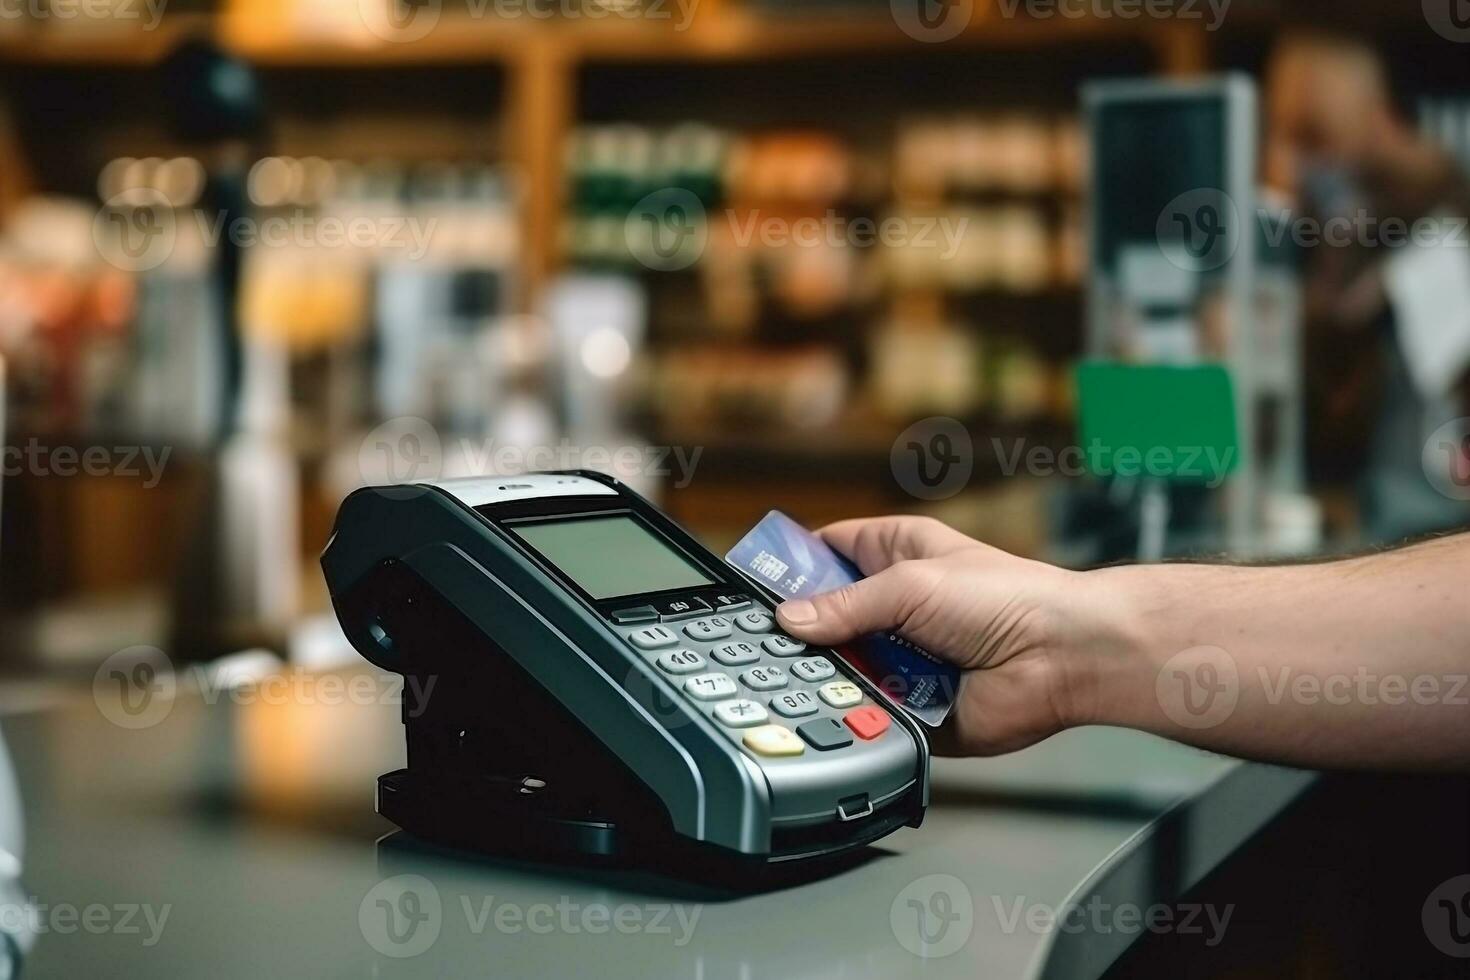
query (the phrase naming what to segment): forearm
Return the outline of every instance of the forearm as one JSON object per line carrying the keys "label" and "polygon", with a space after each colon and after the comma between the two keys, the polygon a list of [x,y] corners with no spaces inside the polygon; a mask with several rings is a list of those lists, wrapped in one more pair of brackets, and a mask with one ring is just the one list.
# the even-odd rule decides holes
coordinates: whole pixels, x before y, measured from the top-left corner
{"label": "forearm", "polygon": [[1380,555],[1327,564],[1269,568],[1175,565],[1111,569],[1087,574],[1107,618],[1112,649],[1092,655],[1091,687],[1078,700],[1084,720],[1137,728],[1226,753],[1316,767],[1470,769],[1470,538],[1469,534]]}

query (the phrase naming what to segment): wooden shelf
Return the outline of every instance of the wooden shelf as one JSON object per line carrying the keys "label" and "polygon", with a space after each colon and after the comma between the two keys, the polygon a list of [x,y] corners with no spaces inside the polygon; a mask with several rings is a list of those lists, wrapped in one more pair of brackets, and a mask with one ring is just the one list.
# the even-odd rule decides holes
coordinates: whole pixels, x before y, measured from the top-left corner
{"label": "wooden shelf", "polygon": [[1160,21],[1083,18],[1026,19],[1001,17],[996,8],[980,8],[963,33],[942,45],[924,44],[905,33],[881,10],[839,16],[828,14],[770,14],[710,3],[681,31],[674,21],[577,20],[554,23],[526,19],[446,18],[424,37],[407,44],[380,39],[359,25],[345,25],[341,31],[298,32],[285,29],[286,16],[266,16],[253,6],[250,15],[169,15],[154,31],[122,25],[67,32],[45,28],[0,38],[0,62],[24,65],[148,66],[159,61],[176,43],[189,36],[210,36],[227,50],[262,66],[388,67],[400,65],[523,61],[529,54],[554,57],[561,61],[625,62],[662,61],[713,62],[760,61],[852,53],[918,52],[954,48],[1021,48],[1136,41],[1160,47],[1192,48],[1205,39],[1202,28]]}
{"label": "wooden shelf", "polygon": [[[154,31],[125,26],[70,30],[39,29],[0,37],[0,66],[145,68],[155,65],[185,38],[204,36],[249,62],[265,68],[390,68],[441,65],[499,65],[507,72],[506,104],[486,107],[487,124],[502,125],[508,160],[526,177],[522,235],[526,272],[520,306],[534,310],[543,286],[562,264],[559,249],[564,200],[564,146],[577,118],[578,70],[583,64],[692,63],[764,63],[793,59],[972,49],[1052,49],[1070,45],[1137,43],[1152,50],[1160,74],[1189,75],[1209,68],[1211,36],[1200,24],[1141,18],[1052,18],[1041,20],[1002,16],[998,0],[976,0],[971,22],[959,36],[942,44],[926,44],[903,32],[881,5],[869,12],[780,14],[753,10],[737,0],[704,0],[682,31],[675,20],[548,20],[446,17],[421,39],[399,44],[376,36],[354,17],[311,31],[301,25],[293,0],[240,0],[218,15],[168,15]],[[1272,22],[1258,13],[1233,12],[1231,29]]]}
{"label": "wooden shelf", "polygon": [[158,63],[183,40],[191,36],[212,33],[215,18],[199,15],[170,15],[163,18],[155,30],[145,30],[129,26],[95,26],[80,30],[62,30],[46,27],[0,33],[0,65],[79,67],[148,67]]}

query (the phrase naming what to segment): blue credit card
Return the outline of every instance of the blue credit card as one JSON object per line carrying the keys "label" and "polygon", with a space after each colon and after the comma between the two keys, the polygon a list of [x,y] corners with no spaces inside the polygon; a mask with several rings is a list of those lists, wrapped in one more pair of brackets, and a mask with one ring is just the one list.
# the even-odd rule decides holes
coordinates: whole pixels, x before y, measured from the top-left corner
{"label": "blue credit card", "polygon": [[[785,598],[808,598],[864,579],[858,568],[810,531],[778,511],[771,511],[725,556],[728,563]],[[944,662],[893,632],[865,635],[838,650],[844,659],[881,689],[895,703],[926,724],[935,728],[945,720],[955,701],[960,679],[960,669]]]}

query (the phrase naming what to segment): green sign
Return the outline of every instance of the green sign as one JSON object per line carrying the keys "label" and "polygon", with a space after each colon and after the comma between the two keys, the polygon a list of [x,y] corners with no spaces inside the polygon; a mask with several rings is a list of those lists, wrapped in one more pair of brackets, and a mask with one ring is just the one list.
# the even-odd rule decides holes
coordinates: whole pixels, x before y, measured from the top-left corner
{"label": "green sign", "polygon": [[1218,487],[1240,463],[1233,385],[1226,369],[1220,365],[1176,366],[1142,365],[1090,360],[1079,365],[1076,371],[1081,449],[1086,468],[1096,476],[1161,480]]}

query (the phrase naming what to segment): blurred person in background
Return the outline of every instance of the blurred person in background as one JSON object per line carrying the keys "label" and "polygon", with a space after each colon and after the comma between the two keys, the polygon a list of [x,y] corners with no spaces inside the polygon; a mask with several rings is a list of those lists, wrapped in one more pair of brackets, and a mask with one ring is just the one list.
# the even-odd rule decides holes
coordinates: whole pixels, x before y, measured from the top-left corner
{"label": "blurred person in background", "polygon": [[[1266,70],[1266,181],[1287,197],[1301,227],[1323,230],[1336,218],[1337,234],[1303,244],[1304,355],[1310,465],[1314,481],[1355,481],[1360,495],[1362,531],[1370,540],[1383,541],[1464,525],[1470,518],[1470,505],[1439,492],[1426,478],[1426,470],[1440,465],[1451,479],[1461,477],[1470,462],[1437,445],[1426,452],[1426,439],[1441,425],[1470,414],[1470,304],[1470,253],[1463,221],[1470,212],[1470,186],[1455,160],[1420,132],[1394,104],[1383,60],[1369,44],[1346,36],[1298,33],[1281,37]],[[1400,228],[1429,220],[1442,237],[1440,252],[1404,244],[1383,227],[1389,218]],[[1430,374],[1449,381],[1425,383]]]}

